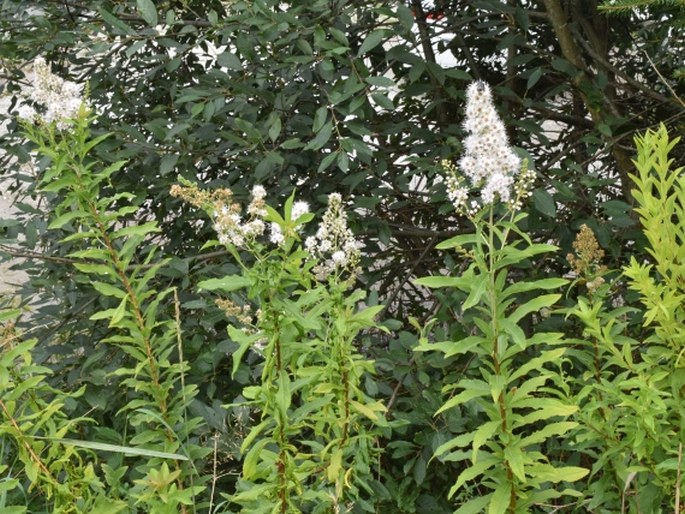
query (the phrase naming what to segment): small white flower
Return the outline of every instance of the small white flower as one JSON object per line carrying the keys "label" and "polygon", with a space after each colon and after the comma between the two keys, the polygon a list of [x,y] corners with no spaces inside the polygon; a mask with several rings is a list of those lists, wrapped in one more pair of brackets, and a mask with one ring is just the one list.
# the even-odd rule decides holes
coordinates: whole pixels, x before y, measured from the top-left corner
{"label": "small white flower", "polygon": [[303,215],[309,213],[310,210],[309,205],[306,201],[296,201],[293,205],[291,213],[291,219],[295,221],[299,219]]}
{"label": "small white flower", "polygon": [[276,223],[271,223],[270,228],[270,241],[274,244],[278,246],[283,245],[285,238],[280,226]]}
{"label": "small white flower", "polygon": [[331,254],[331,259],[336,265],[343,266],[346,262],[346,254],[343,250],[339,250]]}
{"label": "small white flower", "polygon": [[305,243],[305,247],[309,252],[313,252],[316,248],[318,241],[316,237],[314,236],[310,236],[306,238]]}
{"label": "small white flower", "polygon": [[251,194],[252,194],[253,199],[258,199],[260,200],[265,198],[266,196],[266,191],[264,187],[260,185],[255,185],[252,190]]}

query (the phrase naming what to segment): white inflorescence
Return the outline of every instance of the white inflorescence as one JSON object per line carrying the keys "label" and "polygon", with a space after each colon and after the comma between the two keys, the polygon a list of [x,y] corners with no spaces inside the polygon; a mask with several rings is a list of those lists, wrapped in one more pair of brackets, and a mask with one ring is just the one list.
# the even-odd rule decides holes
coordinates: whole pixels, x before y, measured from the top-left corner
{"label": "white inflorescence", "polygon": [[[514,208],[520,208],[520,198],[526,196],[535,176],[533,171],[526,170],[522,171],[522,161],[509,145],[504,125],[495,108],[490,87],[484,81],[475,81],[468,86],[466,93],[467,103],[464,127],[468,134],[463,143],[464,153],[458,163],[458,168],[448,162],[441,163],[449,174],[446,182],[449,199],[458,211],[471,215],[478,211],[481,205],[490,205],[499,200],[508,204]],[[469,192],[472,188],[479,190],[480,202],[469,201]]]}
{"label": "white inflorescence", "polygon": [[322,278],[344,269],[353,270],[359,262],[360,254],[359,246],[356,241],[352,232],[347,225],[347,216],[342,205],[342,197],[337,193],[331,193],[328,199],[328,207],[323,217],[322,222],[315,236],[308,237],[305,242],[305,248],[320,261],[315,270],[317,277]]}
{"label": "white inflorescence", "polygon": [[26,95],[27,99],[42,108],[39,113],[31,106],[23,104],[18,107],[18,117],[32,121],[38,120],[47,123],[55,122],[58,129],[63,130],[69,127],[68,121],[77,116],[83,102],[81,87],[76,83],[62,79],[53,74],[50,67],[43,58],[39,57],[34,61],[34,78],[30,94]]}
{"label": "white inflorescence", "polygon": [[309,209],[309,204],[305,201],[296,201],[293,205],[291,213],[291,219],[296,222],[302,215],[309,213],[310,207]]}
{"label": "white inflorescence", "polygon": [[227,205],[225,204],[215,211],[214,216],[214,227],[217,233],[219,241],[223,244],[231,244],[237,247],[244,247],[248,241],[252,241],[259,236],[264,234],[266,227],[265,223],[263,219],[267,212],[265,208],[265,201],[266,191],[262,186],[258,185],[252,189],[252,199],[246,210],[250,217],[248,221],[243,222],[240,212],[240,206],[236,204]]}

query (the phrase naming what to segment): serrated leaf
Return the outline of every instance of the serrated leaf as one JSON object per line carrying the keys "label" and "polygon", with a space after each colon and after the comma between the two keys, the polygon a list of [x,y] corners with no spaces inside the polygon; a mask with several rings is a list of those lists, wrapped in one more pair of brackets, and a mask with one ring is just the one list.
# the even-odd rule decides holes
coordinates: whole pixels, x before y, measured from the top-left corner
{"label": "serrated leaf", "polygon": [[531,467],[530,472],[538,479],[542,481],[556,483],[563,481],[572,482],[582,479],[589,473],[589,470],[584,468],[573,466],[568,466],[556,468],[547,464],[538,464]]}
{"label": "serrated leaf", "polygon": [[145,236],[152,233],[156,233],[161,232],[156,222],[149,222],[143,224],[137,225],[133,225],[119,229],[112,234],[112,239],[135,236]]}
{"label": "serrated leaf", "polygon": [[[481,397],[491,395],[490,387],[488,383],[477,381],[467,381],[469,384],[462,387],[468,387],[464,390],[451,398],[446,402],[436,411],[435,415],[450,409],[468,401]],[[467,382],[463,380],[460,384]]]}
{"label": "serrated leaf", "polygon": [[340,474],[342,467],[343,450],[339,448],[336,448],[331,456],[330,462],[326,470],[327,476],[329,482],[334,483]]}

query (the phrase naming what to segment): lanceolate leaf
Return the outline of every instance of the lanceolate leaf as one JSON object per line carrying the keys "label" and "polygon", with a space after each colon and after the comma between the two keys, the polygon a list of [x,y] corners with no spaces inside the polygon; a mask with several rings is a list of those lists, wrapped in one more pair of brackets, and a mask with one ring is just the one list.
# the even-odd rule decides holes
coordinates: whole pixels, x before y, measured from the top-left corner
{"label": "lanceolate leaf", "polygon": [[212,291],[219,290],[217,291],[229,292],[245,288],[251,284],[249,278],[239,275],[232,275],[230,276],[226,276],[221,278],[209,279],[199,282],[198,287],[201,289]]}
{"label": "lanceolate leaf", "polygon": [[190,460],[186,456],[178,454],[159,451],[136,447],[123,446],[106,443],[102,443],[93,441],[88,441],[65,438],[55,438],[32,436],[36,439],[43,439],[67,445],[77,446],[83,448],[102,451],[154,458],[159,458],[183,461]]}

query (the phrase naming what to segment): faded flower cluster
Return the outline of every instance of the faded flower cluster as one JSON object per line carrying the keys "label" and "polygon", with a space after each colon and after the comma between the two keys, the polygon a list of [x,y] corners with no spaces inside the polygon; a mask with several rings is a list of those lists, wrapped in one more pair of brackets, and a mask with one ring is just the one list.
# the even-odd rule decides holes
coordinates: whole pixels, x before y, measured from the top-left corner
{"label": "faded flower cluster", "polygon": [[[442,165],[448,173],[447,189],[450,200],[458,211],[471,216],[483,206],[492,204],[499,200],[516,209],[520,208],[521,199],[528,196],[535,175],[533,171],[525,169],[525,165],[509,145],[504,125],[494,107],[490,88],[484,81],[475,81],[468,86],[466,93],[467,101],[464,127],[468,134],[463,143],[465,152],[458,163],[458,167],[443,161]],[[479,191],[480,200],[469,199],[473,188]]]}
{"label": "faded flower cluster", "polygon": [[231,189],[221,188],[211,191],[200,190],[194,183],[185,186],[173,185],[170,194],[206,211],[211,214],[219,242],[226,245],[230,244],[240,248],[245,247],[247,243],[264,234],[266,225],[263,219],[266,215],[265,202],[266,191],[261,185],[254,186],[251,195],[251,200],[247,209],[247,219],[243,219],[241,206],[233,201],[233,195]]}
{"label": "faded flower cluster", "polygon": [[56,122],[56,126],[60,131],[69,128],[69,121],[77,116],[84,101],[81,88],[78,84],[63,79],[52,73],[50,65],[42,58],[38,56],[33,63],[33,80],[32,87],[24,96],[24,101],[18,107],[18,117],[32,122],[37,121],[48,123]]}
{"label": "faded flower cluster", "polygon": [[341,194],[333,193],[328,196],[328,208],[323,216],[322,221],[315,235],[308,237],[305,241],[305,248],[319,261],[314,270],[317,276],[321,279],[331,274],[345,270],[354,271],[360,259],[360,250],[352,232],[347,225],[347,216],[343,208]]}
{"label": "faded flower cluster", "polygon": [[582,224],[580,230],[572,244],[575,254],[571,253],[567,254],[567,259],[572,267],[574,273],[583,280],[590,293],[595,292],[605,281],[602,275],[606,272],[607,268],[600,262],[604,258],[605,252],[600,246],[593,232],[586,224]]}
{"label": "faded flower cluster", "polygon": [[[278,223],[272,222],[267,226],[266,189],[260,185],[254,186],[251,192],[251,198],[244,215],[241,205],[233,201],[233,192],[225,187],[209,191],[199,189],[197,185],[183,180],[183,185],[173,185],[170,191],[171,196],[177,197],[209,213],[212,217],[214,229],[217,233],[219,242],[225,245],[232,245],[238,248],[246,248],[260,236],[264,235],[268,229],[270,242],[278,246],[283,245],[287,237]],[[309,212],[308,202],[298,201],[293,204],[291,212],[291,219],[294,223],[300,217]],[[298,226],[291,230],[298,231]]]}

